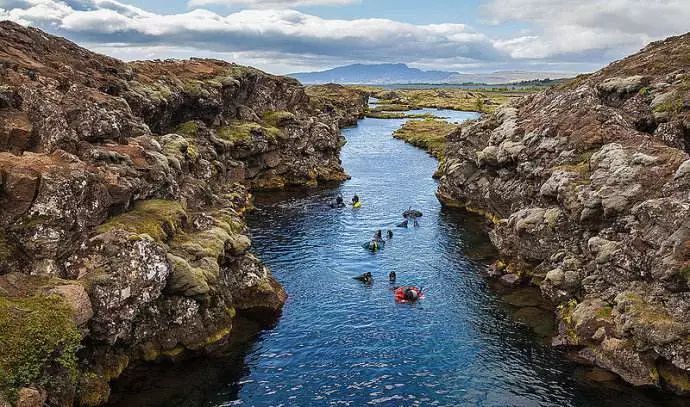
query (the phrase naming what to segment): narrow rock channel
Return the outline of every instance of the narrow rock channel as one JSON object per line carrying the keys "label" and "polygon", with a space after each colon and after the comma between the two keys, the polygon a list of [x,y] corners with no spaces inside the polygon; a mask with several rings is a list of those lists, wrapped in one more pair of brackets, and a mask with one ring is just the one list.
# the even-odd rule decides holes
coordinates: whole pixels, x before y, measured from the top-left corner
{"label": "narrow rock channel", "polygon": [[[580,406],[591,405],[630,406],[663,405],[659,396],[630,388],[597,370],[584,370],[544,343],[544,331],[533,331],[520,321],[532,321],[544,313],[532,292],[501,293],[491,289],[482,276],[485,260],[494,254],[483,229],[483,220],[462,213],[443,209],[434,195],[437,185],[431,177],[438,163],[422,151],[390,136],[404,121],[367,119],[344,131],[348,143],[342,150],[343,165],[352,178],[338,189],[261,195],[256,196],[257,209],[248,219],[256,251],[290,294],[278,325],[260,335],[255,342],[246,349],[245,366],[237,371],[228,371],[195,388],[193,402],[210,406],[243,405],[320,405],[339,402],[348,405],[526,405]],[[427,289],[426,299],[414,306],[395,304],[387,276],[390,271],[397,272],[399,284],[417,284]],[[392,228],[396,235],[383,251],[372,255],[360,247],[378,229]],[[348,198],[357,192],[365,203],[360,211],[329,209],[329,200],[339,192]],[[402,211],[412,206],[425,212],[419,229],[394,229]],[[190,400],[169,388],[160,397],[161,405],[183,405]],[[362,285],[351,277],[366,271],[372,272],[376,281],[370,286]],[[471,113],[440,112],[456,121],[474,117]],[[184,375],[176,371],[177,380],[184,381]],[[151,403],[153,392],[142,398]]]}

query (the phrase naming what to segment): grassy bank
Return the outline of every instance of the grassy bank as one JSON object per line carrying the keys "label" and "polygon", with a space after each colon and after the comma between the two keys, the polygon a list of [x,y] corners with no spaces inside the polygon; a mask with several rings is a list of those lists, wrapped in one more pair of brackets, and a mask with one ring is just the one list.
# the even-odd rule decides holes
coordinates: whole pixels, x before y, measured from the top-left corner
{"label": "grassy bank", "polygon": [[407,122],[393,134],[394,137],[405,141],[413,145],[424,149],[438,159],[443,160],[445,153],[445,148],[447,137],[459,126],[442,120],[434,119],[425,119],[423,120],[412,120]]}
{"label": "grassy bank", "polygon": [[386,89],[378,87],[364,86],[354,86],[353,88],[367,93],[380,100],[378,106],[372,109],[373,112],[396,112],[422,108],[435,108],[490,113],[494,111],[500,106],[516,98],[536,92],[534,88],[516,89],[499,88],[475,89],[448,88],[410,89]]}

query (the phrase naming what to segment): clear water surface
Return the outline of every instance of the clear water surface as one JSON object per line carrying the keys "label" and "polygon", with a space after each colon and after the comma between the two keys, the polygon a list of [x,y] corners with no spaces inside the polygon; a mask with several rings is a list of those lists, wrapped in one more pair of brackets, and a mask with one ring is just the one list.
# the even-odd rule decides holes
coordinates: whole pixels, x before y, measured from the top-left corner
{"label": "clear water surface", "polygon": [[[246,368],[242,377],[225,391],[218,391],[207,404],[211,406],[247,405],[254,406],[361,405],[528,406],[645,406],[663,403],[660,397],[615,384],[595,386],[578,379],[578,368],[560,353],[547,346],[526,327],[512,319],[506,307],[480,276],[481,257],[490,251],[480,221],[442,209],[434,194],[438,184],[431,177],[438,163],[426,153],[390,136],[405,120],[364,119],[358,126],[343,130],[348,142],[342,153],[343,166],[353,178],[334,190],[257,196],[258,211],[249,216],[249,224],[253,233],[254,248],[290,294],[279,324],[260,335],[245,358]],[[387,277],[390,271],[396,271],[399,284],[414,284],[427,290],[425,300],[413,305],[396,304]],[[377,229],[392,229],[395,235],[382,251],[372,254],[361,247]],[[361,210],[331,210],[328,203],[339,192],[348,200],[355,193],[364,201]],[[424,212],[419,228],[397,229],[403,211],[411,206]],[[455,122],[476,118],[476,113],[427,110]],[[368,287],[352,278],[367,271],[373,273],[375,282]]]}
{"label": "clear water surface", "polygon": [[[290,294],[282,316],[275,326],[233,349],[227,358],[193,360],[183,364],[136,367],[115,385],[111,406],[414,406],[621,406],[688,405],[688,401],[669,398],[654,392],[643,392],[613,381],[598,385],[587,379],[587,371],[571,362],[512,316],[517,315],[486,282],[480,272],[492,250],[483,231],[483,221],[441,208],[434,194],[437,186],[432,175],[438,163],[426,153],[390,136],[405,120],[363,119],[358,126],[343,131],[348,141],[342,152],[343,165],[353,179],[334,189],[257,195],[258,210],[248,217],[255,249]],[[387,275],[395,270],[399,283],[423,286],[427,297],[415,305],[395,303]],[[381,252],[372,254],[361,247],[377,229],[390,229],[396,234]],[[401,213],[411,206],[424,212],[419,228],[399,229],[393,227],[402,220]],[[356,193],[363,199],[362,209],[330,209],[329,204],[338,192],[348,199]],[[456,122],[477,117],[474,113],[427,110]],[[364,272],[372,272],[376,281],[368,287],[352,278]]]}

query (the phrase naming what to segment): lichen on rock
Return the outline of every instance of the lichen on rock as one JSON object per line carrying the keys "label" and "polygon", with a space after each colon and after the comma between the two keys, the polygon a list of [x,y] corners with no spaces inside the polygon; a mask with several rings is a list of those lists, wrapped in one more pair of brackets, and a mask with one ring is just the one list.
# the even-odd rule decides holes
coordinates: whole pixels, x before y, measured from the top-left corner
{"label": "lichen on rock", "polygon": [[447,137],[445,162],[440,166],[439,197],[444,204],[468,209],[491,219],[490,237],[506,263],[518,265],[524,279],[539,285],[543,294],[556,304],[560,331],[553,344],[578,348],[585,358],[636,385],[664,387],[674,392],[685,392],[683,383],[690,375],[690,308],[688,274],[690,259],[690,197],[688,119],[690,112],[690,34],[660,41],[591,75],[586,75],[502,107],[478,121],[466,123]]}

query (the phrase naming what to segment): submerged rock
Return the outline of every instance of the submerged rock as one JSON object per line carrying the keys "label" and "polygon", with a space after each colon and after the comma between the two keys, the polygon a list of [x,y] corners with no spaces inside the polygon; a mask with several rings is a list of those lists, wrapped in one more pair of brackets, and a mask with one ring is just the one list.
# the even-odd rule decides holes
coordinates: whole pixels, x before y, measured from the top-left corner
{"label": "submerged rock", "polygon": [[[653,43],[637,54],[614,63],[594,74],[586,75],[501,108],[479,121],[465,123],[447,138],[445,162],[439,168],[440,182],[438,197],[445,205],[464,208],[487,217],[491,222],[491,239],[508,265],[507,269],[540,286],[541,292],[558,306],[559,334],[553,344],[576,347],[587,360],[612,371],[631,384],[663,387],[682,394],[690,373],[690,165],[690,34]],[[511,273],[500,276],[504,283],[514,284],[518,279]]]}

